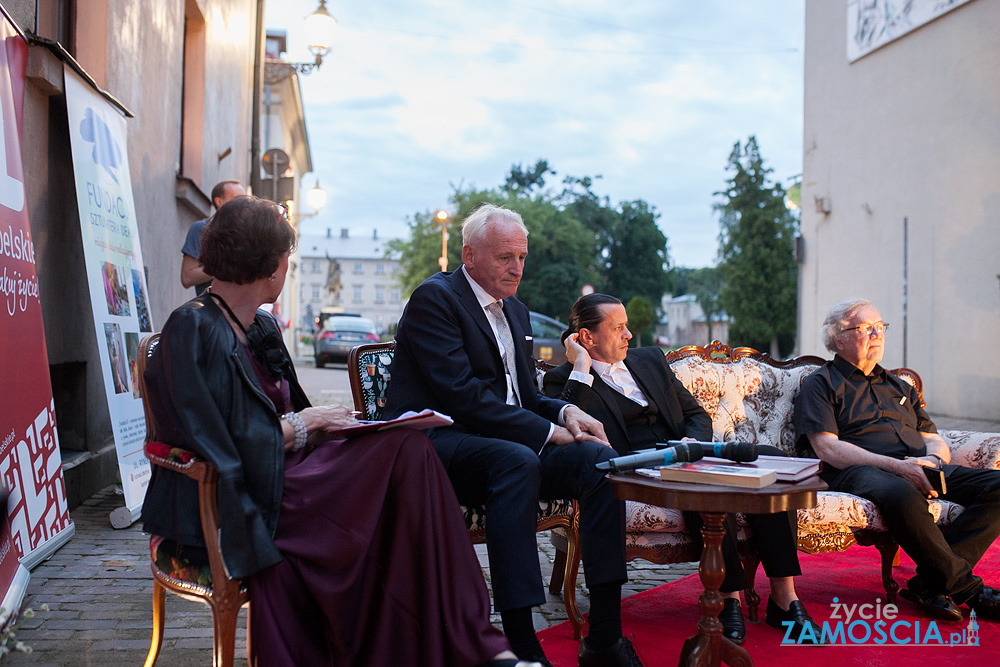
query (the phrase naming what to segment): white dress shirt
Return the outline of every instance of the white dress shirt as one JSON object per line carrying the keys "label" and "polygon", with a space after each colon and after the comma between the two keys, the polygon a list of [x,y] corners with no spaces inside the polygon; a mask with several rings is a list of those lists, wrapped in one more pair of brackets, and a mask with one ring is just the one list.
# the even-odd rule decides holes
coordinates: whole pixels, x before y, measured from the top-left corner
{"label": "white dress shirt", "polygon": [[[648,400],[643,393],[627,367],[620,361],[613,364],[592,359],[592,368],[606,384],[620,394],[644,407],[648,405]],[[568,378],[592,387],[593,375],[573,370]]]}

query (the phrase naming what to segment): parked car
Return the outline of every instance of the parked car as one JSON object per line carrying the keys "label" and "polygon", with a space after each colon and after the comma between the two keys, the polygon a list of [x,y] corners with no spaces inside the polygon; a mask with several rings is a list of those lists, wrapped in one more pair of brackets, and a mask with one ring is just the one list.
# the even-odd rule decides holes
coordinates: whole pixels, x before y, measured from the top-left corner
{"label": "parked car", "polygon": [[323,368],[326,363],[335,362],[346,362],[351,349],[362,344],[381,341],[373,321],[366,318],[354,316],[335,315],[326,318],[323,327],[314,338],[314,346],[315,364],[317,368]]}
{"label": "parked car", "polygon": [[560,340],[562,334],[568,326],[557,320],[537,312],[530,312],[529,317],[532,329],[533,343],[533,358],[558,366],[566,361],[565,349]]}

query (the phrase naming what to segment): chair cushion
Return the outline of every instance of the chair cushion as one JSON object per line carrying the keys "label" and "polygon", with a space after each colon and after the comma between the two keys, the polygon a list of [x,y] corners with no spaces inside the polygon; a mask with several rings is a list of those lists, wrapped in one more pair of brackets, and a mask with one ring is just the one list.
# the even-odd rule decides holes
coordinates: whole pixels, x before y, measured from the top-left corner
{"label": "chair cushion", "polygon": [[803,380],[818,367],[809,365],[786,369],[779,369],[750,358],[744,358],[732,363],[709,363],[697,357],[685,357],[671,363],[671,368],[680,380],[712,418],[714,440],[735,440],[775,446],[792,455],[802,455],[796,452],[793,419],[794,398]]}
{"label": "chair cushion", "polygon": [[359,356],[357,372],[361,379],[361,390],[366,415],[368,419],[377,420],[382,419],[382,412],[385,406],[388,384],[391,378],[389,367],[391,366],[393,353],[385,351],[377,352],[370,352]]}
{"label": "chair cushion", "polygon": [[155,535],[150,538],[150,546],[151,558],[155,566],[162,572],[171,578],[189,582],[207,587],[212,587],[212,576],[207,551],[203,548],[179,544],[174,541]]}
{"label": "chair cushion", "polygon": [[[555,516],[572,516],[572,500],[558,499],[556,500],[539,500],[539,504],[537,519],[538,521]],[[486,514],[485,506],[479,505],[462,505],[461,508],[467,527],[470,532],[485,530]]]}
{"label": "chair cushion", "polygon": [[681,510],[655,506],[633,501],[626,501],[626,532],[635,532],[680,533],[686,530]]}
{"label": "chair cushion", "polygon": [[952,455],[951,463],[974,468],[991,469],[1000,469],[1000,433],[991,433],[968,431],[947,430],[939,432],[949,446]]}
{"label": "chair cushion", "polygon": [[654,549],[666,547],[684,547],[692,544],[692,538],[687,532],[674,532],[670,533],[656,532],[630,532],[626,532],[626,548],[634,547]]}

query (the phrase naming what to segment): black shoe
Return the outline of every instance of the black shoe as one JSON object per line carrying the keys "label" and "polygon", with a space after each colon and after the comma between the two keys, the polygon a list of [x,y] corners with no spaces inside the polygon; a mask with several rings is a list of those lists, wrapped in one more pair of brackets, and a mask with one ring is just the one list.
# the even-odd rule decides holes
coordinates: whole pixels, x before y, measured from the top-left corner
{"label": "black shoe", "polygon": [[900,596],[922,608],[929,615],[935,618],[948,621],[961,621],[963,617],[961,612],[952,600],[946,596],[932,591],[912,588],[909,584],[898,592]]}
{"label": "black shoe", "polygon": [[[809,615],[801,601],[795,600],[791,602],[787,611],[780,608],[773,598],[769,597],[766,608],[765,622],[770,626],[785,631],[788,627],[785,623],[792,622],[791,633],[786,632],[786,636],[798,643],[807,644],[821,644],[821,629]],[[812,639],[808,633],[803,636],[806,626],[811,626]]]}
{"label": "black shoe", "polygon": [[746,627],[741,608],[740,600],[733,598],[725,598],[723,608],[718,617],[723,627],[722,635],[736,644],[741,645],[746,641]]}
{"label": "black shoe", "polygon": [[993,620],[1000,620],[1000,591],[988,586],[984,586],[982,590],[975,596],[964,603],[976,611],[976,615]]}
{"label": "black shoe", "polygon": [[[552,663],[547,658],[542,652],[541,654],[523,655],[519,655],[518,661],[511,661],[511,664],[526,665],[532,665],[536,664],[542,667],[553,667]],[[505,661],[493,661],[486,664],[491,667],[495,664],[498,667],[506,667]]]}
{"label": "black shoe", "polygon": [[581,643],[578,658],[578,667],[645,667],[630,640],[622,636],[616,643],[605,649],[598,651],[591,649],[586,638]]}

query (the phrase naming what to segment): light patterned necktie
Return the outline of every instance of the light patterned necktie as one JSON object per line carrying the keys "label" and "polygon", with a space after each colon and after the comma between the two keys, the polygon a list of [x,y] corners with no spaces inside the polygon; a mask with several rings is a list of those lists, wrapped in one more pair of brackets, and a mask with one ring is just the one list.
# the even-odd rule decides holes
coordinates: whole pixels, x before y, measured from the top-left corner
{"label": "light patterned necktie", "polygon": [[502,359],[508,374],[509,374],[515,400],[520,404],[517,389],[517,377],[514,358],[515,352],[514,344],[509,324],[504,314],[501,301],[496,301],[486,307],[486,311],[491,315],[498,334],[499,341],[503,349]]}

